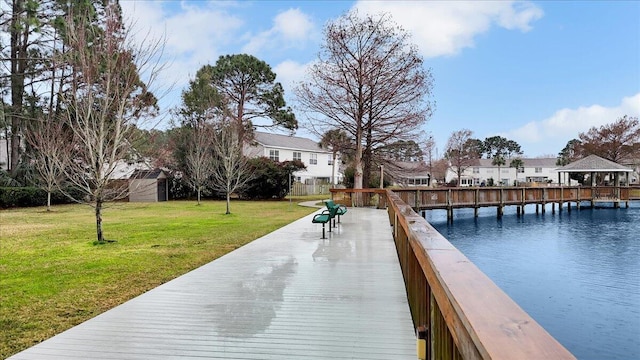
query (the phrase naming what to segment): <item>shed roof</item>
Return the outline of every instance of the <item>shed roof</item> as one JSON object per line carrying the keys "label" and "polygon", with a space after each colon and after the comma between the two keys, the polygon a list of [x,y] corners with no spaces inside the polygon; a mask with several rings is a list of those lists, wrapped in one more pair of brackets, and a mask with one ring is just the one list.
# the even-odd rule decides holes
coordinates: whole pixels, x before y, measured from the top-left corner
{"label": "shed roof", "polygon": [[306,138],[294,136],[261,132],[256,131],[254,134],[254,140],[261,145],[268,147],[275,147],[296,150],[302,150],[316,152],[329,153],[329,151],[322,149],[316,141]]}
{"label": "shed roof", "polygon": [[163,170],[159,168],[154,168],[156,169],[148,170],[138,170],[134,171],[130,178],[133,179],[156,179],[166,177],[166,175]]}
{"label": "shed roof", "polygon": [[603,158],[596,155],[589,155],[589,156],[566,165],[557,169],[558,171],[565,172],[633,172],[633,170],[617,163]]}

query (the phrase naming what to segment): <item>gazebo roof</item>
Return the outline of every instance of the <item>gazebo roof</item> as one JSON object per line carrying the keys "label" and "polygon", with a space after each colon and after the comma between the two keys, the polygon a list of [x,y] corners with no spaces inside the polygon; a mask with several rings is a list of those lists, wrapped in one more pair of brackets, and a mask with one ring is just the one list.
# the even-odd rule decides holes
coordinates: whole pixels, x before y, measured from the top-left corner
{"label": "gazebo roof", "polygon": [[617,163],[603,158],[596,155],[589,155],[589,156],[566,165],[557,169],[560,172],[633,172],[633,170]]}

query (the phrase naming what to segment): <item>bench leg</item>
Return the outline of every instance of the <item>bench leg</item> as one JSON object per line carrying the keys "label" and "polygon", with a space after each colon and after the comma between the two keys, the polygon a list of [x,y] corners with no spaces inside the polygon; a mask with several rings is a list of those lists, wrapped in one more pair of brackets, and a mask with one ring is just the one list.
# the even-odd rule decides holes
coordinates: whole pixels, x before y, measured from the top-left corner
{"label": "bench leg", "polygon": [[340,223],[340,215],[337,216],[338,219],[338,223]]}
{"label": "bench leg", "polygon": [[326,239],[325,234],[325,223],[323,223],[322,226],[322,239]]}

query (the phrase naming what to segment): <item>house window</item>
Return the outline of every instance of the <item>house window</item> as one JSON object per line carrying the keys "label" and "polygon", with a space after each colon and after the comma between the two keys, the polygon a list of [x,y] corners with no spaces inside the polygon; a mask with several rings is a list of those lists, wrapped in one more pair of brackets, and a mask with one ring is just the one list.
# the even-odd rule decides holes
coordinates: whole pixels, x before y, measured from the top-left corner
{"label": "house window", "polygon": [[269,150],[269,158],[274,161],[279,162],[279,150]]}
{"label": "house window", "polygon": [[536,167],[535,169],[535,173],[542,173],[542,168],[540,167]]}
{"label": "house window", "polygon": [[309,160],[310,165],[317,165],[317,154],[313,153],[311,154],[310,155],[310,162]]}
{"label": "house window", "polygon": [[328,165],[333,165],[333,159],[331,155],[329,155],[328,158]]}
{"label": "house window", "polygon": [[301,161],[302,159],[301,152],[298,152],[294,151],[293,154],[293,159],[294,161],[298,160],[296,161]]}
{"label": "house window", "polygon": [[517,170],[518,173],[524,173],[525,171],[524,172],[524,167],[518,167]]}
{"label": "house window", "polygon": [[504,168],[503,170],[502,168],[502,173],[509,173],[509,169],[508,168]]}
{"label": "house window", "polygon": [[479,172],[479,167],[473,167],[473,172],[474,174],[478,174],[480,171]]}

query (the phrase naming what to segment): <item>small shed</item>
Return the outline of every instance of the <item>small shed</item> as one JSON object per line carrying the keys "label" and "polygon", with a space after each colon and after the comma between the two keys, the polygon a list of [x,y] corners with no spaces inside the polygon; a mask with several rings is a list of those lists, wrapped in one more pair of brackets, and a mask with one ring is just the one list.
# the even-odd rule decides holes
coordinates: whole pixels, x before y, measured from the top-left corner
{"label": "small shed", "polygon": [[157,168],[152,170],[136,170],[131,176],[129,180],[129,202],[149,202],[168,201],[168,176],[162,169]]}
{"label": "small shed", "polygon": [[557,169],[559,179],[559,183],[562,183],[560,178],[562,173],[589,173],[591,180],[591,186],[596,186],[595,182],[596,174],[614,174],[614,186],[620,186],[620,175],[626,175],[626,184],[629,184],[629,176],[634,170],[617,163],[603,158],[596,155],[589,155],[589,156],[566,165]]}

